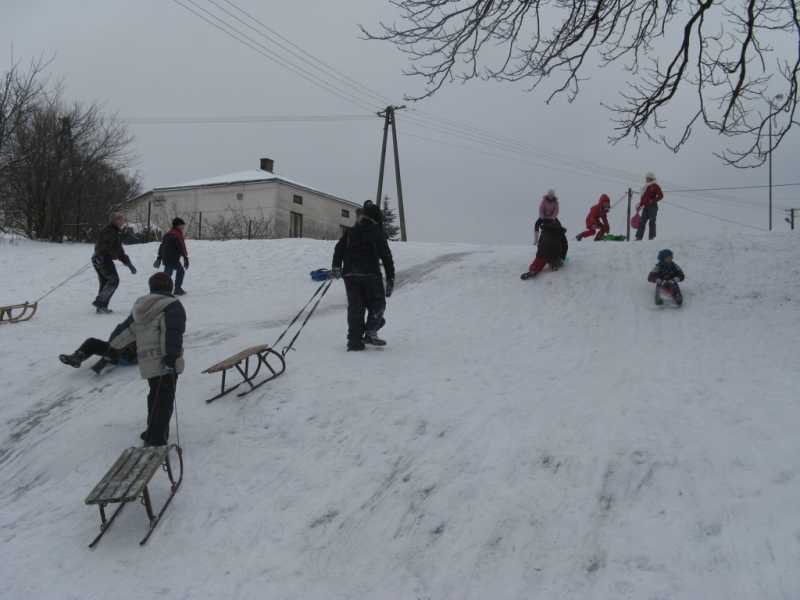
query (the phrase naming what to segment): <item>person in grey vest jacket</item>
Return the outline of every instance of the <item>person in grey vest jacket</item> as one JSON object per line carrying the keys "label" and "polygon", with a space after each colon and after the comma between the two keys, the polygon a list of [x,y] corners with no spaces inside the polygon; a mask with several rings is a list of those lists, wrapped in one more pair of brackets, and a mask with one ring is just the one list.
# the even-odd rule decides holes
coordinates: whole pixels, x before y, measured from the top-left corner
{"label": "person in grey vest jacket", "polygon": [[135,340],[137,347],[137,358],[141,377],[149,383],[147,428],[140,436],[147,446],[167,445],[169,435],[169,423],[172,416],[178,375],[184,371],[183,338],[186,322],[186,312],[180,301],[172,295],[173,286],[171,278],[164,272],[151,275],[149,282],[150,293],[136,300],[130,315],[122,325],[122,329],[111,342],[111,347],[119,349]]}

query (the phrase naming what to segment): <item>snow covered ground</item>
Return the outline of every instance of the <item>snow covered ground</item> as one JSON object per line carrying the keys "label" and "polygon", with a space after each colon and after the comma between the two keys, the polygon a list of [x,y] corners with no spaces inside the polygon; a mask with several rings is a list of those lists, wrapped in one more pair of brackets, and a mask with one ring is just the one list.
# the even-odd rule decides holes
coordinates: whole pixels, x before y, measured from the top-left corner
{"label": "snow covered ground", "polygon": [[[790,234],[672,238],[641,244],[573,242],[568,267],[525,283],[517,278],[531,260],[533,247],[395,244],[399,286],[387,313],[389,348],[356,354],[345,353],[344,291],[338,281],[302,335],[282,377],[244,398],[228,397],[206,406],[219,381],[199,371],[250,344],[272,341],[315,288],[306,273],[330,262],[332,243],[299,240],[190,243],[192,265],[187,277],[186,373],[179,381],[178,406],[186,464],[184,485],[146,547],[137,546],[146,524],[141,507],[127,508],[94,552],[85,547],[97,531],[97,512],[82,501],[124,447],[136,445],[145,420],[145,387],[135,368],[118,368],[101,376],[60,365],[55,355],[72,350],[87,336],[105,337],[146,287],[155,245],[129,247],[139,275],[123,269],[111,316],[93,315],[94,273],[88,271],[46,299],[32,321],[0,328],[0,599],[266,598],[493,599],[773,599],[800,598],[800,458],[797,329],[800,318],[800,247]],[[32,299],[89,260],[88,246],[0,243],[0,304]],[[655,308],[645,277],[659,247],[670,246],[687,274],[683,309]]]}

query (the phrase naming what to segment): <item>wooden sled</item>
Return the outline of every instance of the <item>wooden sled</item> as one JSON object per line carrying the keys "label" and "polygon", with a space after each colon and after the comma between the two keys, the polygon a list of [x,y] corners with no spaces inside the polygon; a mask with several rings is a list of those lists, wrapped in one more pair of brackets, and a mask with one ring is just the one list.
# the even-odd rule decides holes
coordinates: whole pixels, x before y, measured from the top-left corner
{"label": "wooden sled", "polygon": [[[250,389],[240,392],[238,396],[243,396],[276,378],[284,372],[286,367],[284,356],[267,345],[258,345],[246,349],[204,370],[203,373],[210,374],[222,372],[220,393],[205,401],[209,404],[235,390],[244,383],[248,384]],[[243,380],[232,386],[226,388],[226,376],[229,369],[236,369],[241,376]],[[263,365],[269,372],[265,379],[256,384],[252,383],[258,376]],[[250,359],[256,359],[255,369],[250,373]]]}
{"label": "wooden sled", "polygon": [[0,306],[0,323],[17,323],[29,320],[33,317],[36,312],[39,304],[36,302],[31,303],[26,302],[22,304]]}
{"label": "wooden sled", "polygon": [[[101,519],[100,532],[88,546],[93,549],[113,523],[126,504],[134,501],[141,500],[149,520],[149,529],[139,545],[145,545],[180,486],[183,475],[183,466],[182,449],[176,443],[168,446],[140,447],[131,447],[125,450],[85,500],[86,505],[98,505]],[[166,471],[171,485],[170,494],[158,514],[154,513],[147,485],[160,467]],[[170,451],[174,451],[177,455],[180,472],[176,480],[173,472],[170,460]],[[109,518],[106,514],[105,507],[109,504],[120,504]]]}

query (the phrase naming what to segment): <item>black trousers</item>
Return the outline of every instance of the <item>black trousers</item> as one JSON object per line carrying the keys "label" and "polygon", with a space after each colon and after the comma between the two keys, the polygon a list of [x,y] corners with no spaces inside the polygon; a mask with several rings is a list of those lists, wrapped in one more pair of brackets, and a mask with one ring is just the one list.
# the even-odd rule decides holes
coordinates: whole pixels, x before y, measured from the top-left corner
{"label": "black trousers", "polygon": [[108,342],[94,338],[87,338],[81,345],[78,350],[87,356],[95,355],[102,356],[109,356],[110,346]]}
{"label": "black trousers", "polygon": [[177,381],[177,375],[169,374],[147,379],[149,384],[147,429],[144,437],[147,443],[155,445],[166,445],[169,438],[169,426],[174,407],[174,403]]}
{"label": "black trousers", "polygon": [[94,255],[92,258],[92,263],[98,277],[99,287],[98,294],[93,304],[98,307],[107,307],[111,299],[119,284],[119,277],[113,259],[109,256],[104,256]]}
{"label": "black trousers", "polygon": [[648,236],[650,240],[655,239],[656,235],[656,221],[658,210],[658,204],[653,204],[643,208],[640,214],[640,223],[636,235],[637,240],[643,240],[646,225],[649,223],[649,232]]}
{"label": "black trousers", "polygon": [[364,275],[360,276],[348,276],[344,277],[348,304],[348,341],[352,343],[360,343],[363,338],[365,331],[377,331],[385,324],[384,315],[386,307],[386,300],[382,276],[378,275]]}

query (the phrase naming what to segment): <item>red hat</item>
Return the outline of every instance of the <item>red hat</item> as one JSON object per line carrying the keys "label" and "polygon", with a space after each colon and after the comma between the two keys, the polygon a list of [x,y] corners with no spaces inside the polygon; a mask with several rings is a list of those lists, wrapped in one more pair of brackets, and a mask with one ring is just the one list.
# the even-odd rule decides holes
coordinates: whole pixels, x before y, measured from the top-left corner
{"label": "red hat", "polygon": [[610,199],[607,194],[602,194],[599,200],[599,204],[610,205],[611,204]]}

